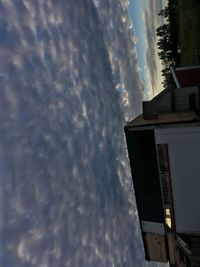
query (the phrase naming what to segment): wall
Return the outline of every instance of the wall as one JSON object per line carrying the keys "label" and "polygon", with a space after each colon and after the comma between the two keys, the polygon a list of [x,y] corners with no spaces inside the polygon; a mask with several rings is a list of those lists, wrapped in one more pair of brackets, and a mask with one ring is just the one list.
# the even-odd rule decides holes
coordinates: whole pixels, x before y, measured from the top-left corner
{"label": "wall", "polygon": [[200,205],[199,207],[200,199],[200,159],[199,155],[200,151],[200,127],[192,127],[188,128],[186,127],[182,128],[156,129],[155,132],[156,144],[168,144],[169,156],[170,167],[174,202],[175,216],[177,232],[200,232]]}
{"label": "wall", "polygon": [[145,233],[144,236],[145,243],[150,261],[161,262],[167,262],[168,260],[166,248],[165,236],[163,235],[152,233]]}
{"label": "wall", "polygon": [[[175,92],[176,100],[175,107],[176,105],[176,111],[182,111],[189,110],[189,94],[196,94],[196,105],[198,109],[198,87],[186,87],[184,88],[176,88]],[[171,110],[171,100],[170,91],[168,91],[159,98],[156,102],[156,108],[158,112],[170,112]]]}

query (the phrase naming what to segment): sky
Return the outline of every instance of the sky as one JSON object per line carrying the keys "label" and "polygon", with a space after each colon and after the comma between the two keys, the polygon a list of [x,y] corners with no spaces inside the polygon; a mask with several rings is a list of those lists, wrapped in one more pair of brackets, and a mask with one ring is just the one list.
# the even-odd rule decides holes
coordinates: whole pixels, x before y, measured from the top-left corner
{"label": "sky", "polygon": [[163,80],[161,75],[162,65],[158,56],[158,50],[156,45],[157,41],[156,32],[156,28],[160,26],[163,22],[161,18],[158,15],[159,11],[166,5],[166,1],[158,0],[147,1],[145,0],[129,0],[129,14],[133,24],[133,31],[136,36],[136,45],[138,65],[138,70],[140,74],[140,78],[144,85],[144,92],[143,96],[145,100],[151,99],[151,98],[162,90],[162,80]]}
{"label": "sky", "polygon": [[150,95],[138,71],[137,37],[133,35],[128,14],[128,0],[75,0],[71,1],[59,0],[0,0],[0,99],[1,103],[0,108],[0,265],[4,267],[56,267],[145,267],[150,266],[144,260],[144,254],[132,181],[123,128],[126,122],[140,113],[143,94]]}

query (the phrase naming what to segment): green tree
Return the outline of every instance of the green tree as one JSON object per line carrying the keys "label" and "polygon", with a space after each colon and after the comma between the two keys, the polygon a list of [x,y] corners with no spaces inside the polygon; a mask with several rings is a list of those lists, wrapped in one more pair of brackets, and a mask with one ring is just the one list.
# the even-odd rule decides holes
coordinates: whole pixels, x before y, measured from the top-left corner
{"label": "green tree", "polygon": [[173,80],[171,72],[171,67],[173,67],[177,64],[178,60],[177,43],[178,43],[177,36],[177,13],[176,9],[177,5],[177,0],[169,0],[168,2],[168,6],[163,9],[161,9],[158,15],[164,18],[166,23],[165,23],[156,29],[156,34],[158,38],[157,45],[159,50],[158,55],[162,62],[163,68],[162,73],[162,75],[164,78],[163,84],[165,88],[166,87],[170,84],[171,84]]}

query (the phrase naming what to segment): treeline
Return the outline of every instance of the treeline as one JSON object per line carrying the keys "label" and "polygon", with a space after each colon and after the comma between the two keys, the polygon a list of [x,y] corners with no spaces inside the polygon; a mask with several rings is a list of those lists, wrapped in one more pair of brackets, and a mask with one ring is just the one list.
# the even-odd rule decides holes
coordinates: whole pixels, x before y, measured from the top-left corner
{"label": "treeline", "polygon": [[173,78],[171,72],[171,67],[173,67],[179,63],[178,42],[178,19],[177,4],[178,6],[177,0],[169,0],[168,4],[165,8],[160,11],[158,15],[164,18],[165,23],[156,29],[156,33],[159,38],[157,44],[159,51],[158,55],[162,62],[163,67],[162,74],[164,78],[163,84],[164,88],[168,87],[169,85],[173,83]]}

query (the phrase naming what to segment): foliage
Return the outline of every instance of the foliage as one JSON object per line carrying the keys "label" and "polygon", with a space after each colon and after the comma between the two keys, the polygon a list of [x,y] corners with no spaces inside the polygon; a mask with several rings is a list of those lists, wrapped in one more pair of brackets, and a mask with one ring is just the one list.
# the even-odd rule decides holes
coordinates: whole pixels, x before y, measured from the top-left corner
{"label": "foliage", "polygon": [[167,86],[173,82],[173,80],[171,72],[171,68],[175,66],[179,60],[178,50],[177,29],[178,29],[177,24],[177,13],[176,8],[177,4],[177,0],[169,0],[168,6],[161,10],[158,15],[162,17],[163,17],[166,22],[166,23],[157,28],[156,33],[159,39],[157,43],[157,44],[159,51],[158,55],[162,61],[163,66],[162,75],[163,77],[164,75],[164,83],[163,81],[164,88],[169,87]]}

